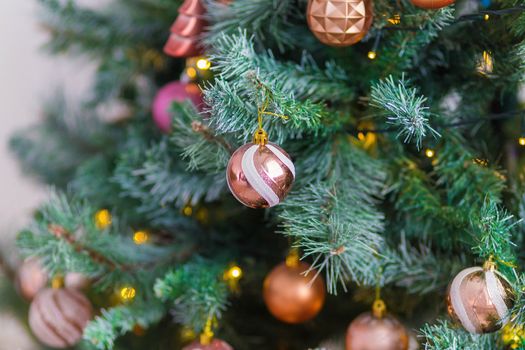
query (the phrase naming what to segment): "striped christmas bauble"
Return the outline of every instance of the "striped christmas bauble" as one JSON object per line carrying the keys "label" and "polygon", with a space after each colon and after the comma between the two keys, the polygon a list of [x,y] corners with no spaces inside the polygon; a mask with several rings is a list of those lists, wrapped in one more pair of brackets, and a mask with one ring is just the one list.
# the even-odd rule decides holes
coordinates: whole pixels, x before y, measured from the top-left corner
{"label": "striped christmas bauble", "polygon": [[281,148],[275,144],[271,143],[264,145],[259,145],[252,143],[243,146],[234,152],[229,162],[227,170],[227,182],[231,192],[240,202],[249,207],[254,208],[263,208],[272,207],[278,204],[286,197],[292,186],[295,176],[295,167],[288,154]]}
{"label": "striped christmas bauble", "polygon": [[447,298],[447,307],[449,315],[456,321],[460,323],[469,333],[490,333],[498,330],[504,325],[509,310],[513,304],[514,294],[511,285],[500,273],[493,269],[484,269],[480,267],[472,267],[463,270],[455,277],[449,287]]}
{"label": "striped christmas bauble", "polygon": [[73,289],[65,288],[46,288],[37,294],[31,304],[29,312],[29,324],[34,335],[44,344],[50,347],[57,348],[65,348],[73,346],[81,340],[84,328],[91,318],[93,313],[91,304],[87,298],[81,293]]}

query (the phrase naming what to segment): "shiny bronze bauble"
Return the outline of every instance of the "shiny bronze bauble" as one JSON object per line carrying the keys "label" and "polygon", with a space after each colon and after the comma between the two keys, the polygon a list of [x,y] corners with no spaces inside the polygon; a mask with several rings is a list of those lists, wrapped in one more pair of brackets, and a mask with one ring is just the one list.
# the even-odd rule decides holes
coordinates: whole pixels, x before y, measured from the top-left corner
{"label": "shiny bronze bauble", "polygon": [[308,4],[307,13],[307,17],[308,25],[313,34],[323,43],[330,46],[340,47],[352,45],[360,41],[367,33],[372,23],[373,17],[373,5],[371,0],[310,0]]}
{"label": "shiny bronze bauble", "polygon": [[456,1],[454,0],[411,0],[412,4],[418,7],[425,9],[438,9],[452,4]]}
{"label": "shiny bronze bauble", "polygon": [[509,309],[513,306],[514,293],[509,282],[499,273],[491,268],[485,269],[478,267],[472,267],[463,270],[455,277],[449,287],[447,297],[447,307],[449,315],[466,329],[469,333],[488,333],[497,331],[503,326],[508,315]]}
{"label": "shiny bronze bauble", "polygon": [[183,348],[182,350],[235,350],[229,344],[219,339],[214,339],[208,344],[204,345],[202,344],[198,341],[192,343]]}
{"label": "shiny bronze bauble", "polygon": [[409,346],[409,335],[405,327],[397,319],[390,315],[385,315],[381,317],[375,317],[370,311],[362,314],[352,321],[347,331],[346,342],[346,350],[407,350]]}
{"label": "shiny bronze bauble", "polygon": [[274,268],[267,276],[264,282],[263,291],[263,295],[266,306],[272,315],[281,321],[294,324],[307,321],[315,317],[323,307],[326,293],[325,287],[325,283],[322,277],[318,276],[313,280],[316,274],[315,270],[310,271],[306,277],[303,273],[310,269],[310,265],[304,262],[298,262],[296,263],[283,263]]}
{"label": "shiny bronze bauble", "polygon": [[243,146],[236,150],[229,161],[227,169],[227,182],[231,192],[242,204],[252,208],[265,208],[274,206],[278,204],[286,197],[292,186],[295,176],[295,168],[288,154],[281,148],[275,144],[271,143],[260,145],[254,143],[250,143]]}

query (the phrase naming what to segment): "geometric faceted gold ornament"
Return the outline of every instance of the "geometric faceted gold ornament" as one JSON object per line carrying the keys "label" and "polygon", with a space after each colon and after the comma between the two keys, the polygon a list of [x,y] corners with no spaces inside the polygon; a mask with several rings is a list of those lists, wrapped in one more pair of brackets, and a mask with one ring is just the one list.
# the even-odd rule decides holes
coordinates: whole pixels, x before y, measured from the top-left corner
{"label": "geometric faceted gold ornament", "polygon": [[307,11],[307,17],[308,25],[313,34],[323,43],[330,46],[340,47],[353,45],[361,40],[367,33],[372,23],[373,17],[373,5],[372,0],[309,0]]}

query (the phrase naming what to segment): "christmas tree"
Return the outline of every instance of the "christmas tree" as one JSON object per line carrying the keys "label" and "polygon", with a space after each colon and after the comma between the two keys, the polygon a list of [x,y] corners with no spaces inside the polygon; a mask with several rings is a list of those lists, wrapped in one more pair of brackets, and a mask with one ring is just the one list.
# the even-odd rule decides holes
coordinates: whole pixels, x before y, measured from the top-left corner
{"label": "christmas tree", "polygon": [[26,170],[54,188],[51,197],[35,214],[33,223],[18,235],[17,246],[26,260],[17,273],[21,294],[32,300],[28,320],[34,334],[43,344],[57,348],[73,346],[84,349],[278,349],[375,350],[524,349],[525,287],[523,238],[525,125],[522,90],[525,70],[525,1],[509,0],[330,0],[115,0],[99,11],[70,0],[42,0],[44,28],[52,34],[47,50],[55,54],[69,53],[89,56],[99,65],[93,90],[81,106],[71,107],[61,95],[51,100],[41,123],[12,137],[11,146]]}

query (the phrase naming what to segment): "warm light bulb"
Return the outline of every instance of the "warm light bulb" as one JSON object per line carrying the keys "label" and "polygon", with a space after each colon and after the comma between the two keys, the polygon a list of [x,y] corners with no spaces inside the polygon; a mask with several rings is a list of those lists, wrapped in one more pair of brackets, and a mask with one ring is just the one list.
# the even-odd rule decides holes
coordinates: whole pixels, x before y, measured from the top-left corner
{"label": "warm light bulb", "polygon": [[98,229],[104,229],[111,225],[112,221],[112,217],[110,212],[107,209],[103,209],[96,212],[94,220],[95,220],[95,224]]}
{"label": "warm light bulb", "polygon": [[369,51],[367,56],[369,56],[367,57],[371,60],[374,60],[375,59],[377,55],[375,51]]}
{"label": "warm light bulb", "polygon": [[229,276],[233,279],[240,279],[242,276],[242,270],[241,268],[237,266],[233,266],[229,271]]}
{"label": "warm light bulb", "polygon": [[488,21],[490,19],[490,15],[488,14],[484,14],[484,17],[483,17],[485,21]]}
{"label": "warm light bulb", "polygon": [[204,58],[200,58],[196,63],[197,68],[201,70],[208,70],[211,66],[211,62],[208,60]]}
{"label": "warm light bulb", "polygon": [[128,302],[126,301],[130,301],[134,299],[136,295],[136,289],[130,286],[126,286],[126,287],[121,288],[120,293],[119,293],[122,300]]}
{"label": "warm light bulb", "polygon": [[197,72],[195,68],[191,67],[187,68],[186,72],[187,76],[191,79],[193,79],[197,76]]}
{"label": "warm light bulb", "polygon": [[133,240],[135,244],[140,245],[144,244],[149,240],[149,236],[147,232],[145,231],[136,231],[133,236]]}
{"label": "warm light bulb", "polygon": [[364,141],[366,137],[365,136],[363,132],[359,132],[357,136],[360,141]]}
{"label": "warm light bulb", "polygon": [[518,142],[521,146],[525,146],[525,137],[520,137],[518,140]]}
{"label": "warm light bulb", "polygon": [[191,216],[193,213],[193,209],[191,205],[186,205],[183,209],[182,211],[185,216]]}
{"label": "warm light bulb", "polygon": [[435,151],[431,149],[426,149],[425,154],[428,158],[430,158],[434,157],[435,153]]}

